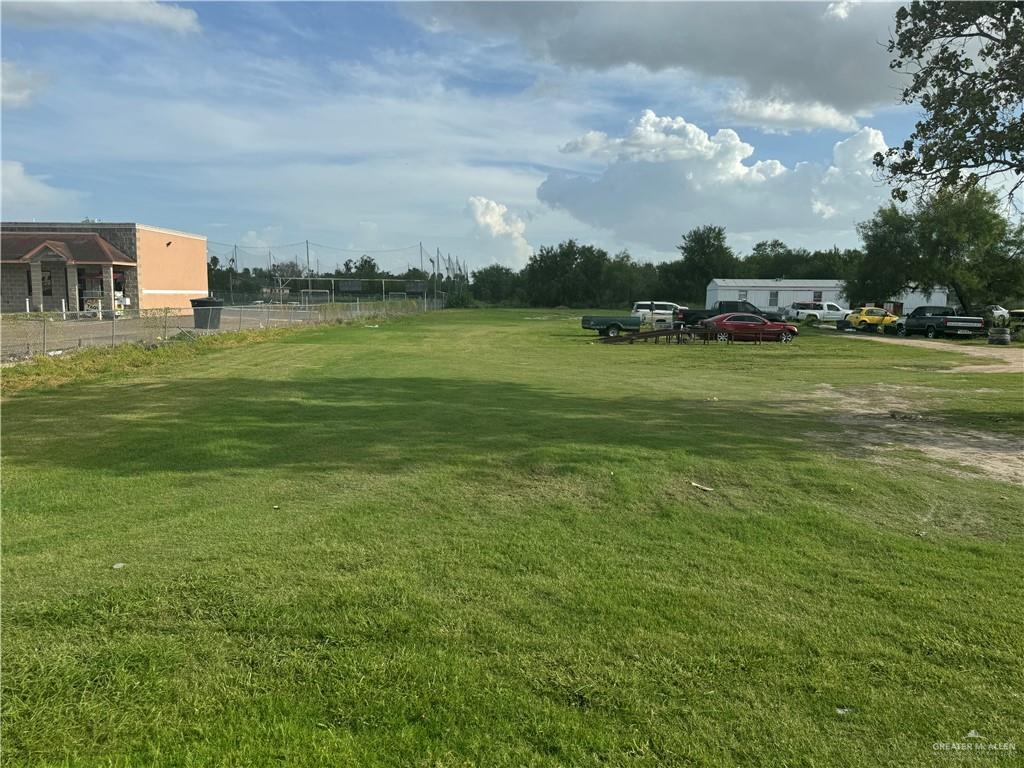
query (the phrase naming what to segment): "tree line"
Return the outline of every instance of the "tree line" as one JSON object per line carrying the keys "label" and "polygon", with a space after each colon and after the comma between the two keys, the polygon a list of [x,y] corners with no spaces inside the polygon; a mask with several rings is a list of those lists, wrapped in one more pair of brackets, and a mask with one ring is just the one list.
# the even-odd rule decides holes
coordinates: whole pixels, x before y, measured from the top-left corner
{"label": "tree line", "polygon": [[857,227],[863,243],[862,248],[814,250],[790,247],[778,239],[759,242],[742,258],[727,244],[725,227],[710,225],[697,227],[682,236],[679,259],[655,265],[634,260],[627,250],[611,256],[601,248],[571,240],[539,249],[520,272],[495,264],[472,273],[472,295],[479,301],[491,304],[584,307],[625,307],[638,300],[669,300],[690,305],[702,305],[707,285],[713,278],[793,279],[837,279],[845,282],[845,296],[852,305],[879,303],[910,290],[952,289],[961,307],[968,308],[1024,298],[1024,226],[1011,224],[997,196],[977,186],[957,191],[944,188],[912,209],[889,204]]}
{"label": "tree line", "polygon": [[682,237],[679,259],[655,265],[635,260],[627,250],[610,256],[604,249],[571,239],[554,246],[544,246],[532,255],[524,268],[517,272],[505,266],[493,265],[474,272],[471,287],[474,298],[485,303],[516,305],[585,307],[590,306],[626,306],[635,301],[647,299],[674,300],[688,305],[703,303],[707,283],[714,278],[822,278],[845,277],[852,265],[858,263],[863,255],[856,249],[809,250],[789,247],[780,240],[760,241],[744,259],[727,244],[725,227],[706,225],[692,229]]}
{"label": "tree line", "polygon": [[348,261],[331,272],[310,274],[296,261],[281,261],[269,268],[237,269],[213,256],[208,263],[210,290],[254,295],[282,280],[307,277],[422,280],[450,297],[453,307],[471,302],[510,306],[627,307],[637,300],[669,300],[692,306],[703,304],[707,284],[714,278],[776,279],[837,279],[845,282],[845,295],[851,306],[884,302],[910,290],[950,289],[961,307],[968,310],[989,304],[1024,303],[1024,225],[1007,217],[1009,209],[995,194],[977,185],[963,188],[943,188],[912,206],[893,203],[879,208],[871,218],[857,225],[862,244],[859,248],[812,250],[791,247],[777,239],[758,242],[748,254],[738,255],[728,244],[724,226],[701,225],[681,236],[678,259],[658,264],[636,261],[627,250],[613,255],[597,246],[570,239],[553,246],[542,246],[519,271],[497,264],[472,272],[470,286],[442,274],[432,275],[415,268],[398,274],[382,269],[370,255]]}

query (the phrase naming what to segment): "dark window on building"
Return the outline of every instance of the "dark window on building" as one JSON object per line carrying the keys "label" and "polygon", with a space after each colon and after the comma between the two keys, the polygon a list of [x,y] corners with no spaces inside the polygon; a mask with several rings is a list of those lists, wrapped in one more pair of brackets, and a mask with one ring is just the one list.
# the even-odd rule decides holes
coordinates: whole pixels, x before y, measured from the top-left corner
{"label": "dark window on building", "polygon": [[42,292],[43,296],[52,296],[52,275],[49,269],[43,268],[41,272]]}
{"label": "dark window on building", "polygon": [[769,296],[769,306],[776,307],[778,306],[779,296],[779,291],[770,291]]}
{"label": "dark window on building", "polygon": [[813,294],[813,300],[816,302],[821,302],[823,298],[823,294],[822,291],[814,291]]}

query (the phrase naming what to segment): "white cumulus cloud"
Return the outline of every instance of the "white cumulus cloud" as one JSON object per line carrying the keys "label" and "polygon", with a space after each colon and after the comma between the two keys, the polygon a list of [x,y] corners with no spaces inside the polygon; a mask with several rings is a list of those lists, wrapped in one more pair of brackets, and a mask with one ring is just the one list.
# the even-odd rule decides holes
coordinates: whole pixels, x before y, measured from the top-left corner
{"label": "white cumulus cloud", "polygon": [[194,10],[152,0],[115,0],[67,2],[60,0],[35,0],[31,2],[4,2],[3,7],[4,22],[56,26],[77,26],[87,24],[140,24],[168,29],[180,33],[196,32],[200,29],[197,14]]}
{"label": "white cumulus cloud", "polygon": [[729,103],[728,114],[735,123],[762,128],[768,132],[787,133],[794,130],[830,129],[847,132],[856,131],[859,127],[856,119],[851,115],[846,114],[829,105],[817,102],[809,103],[799,103],[789,102],[779,99],[753,99],[738,95]]}
{"label": "white cumulus cloud", "polygon": [[478,230],[487,234],[492,238],[508,238],[514,248],[515,255],[520,259],[524,260],[532,252],[532,248],[525,238],[526,224],[521,218],[510,212],[506,205],[480,196],[471,196],[467,202],[468,206]]}
{"label": "white cumulus cloud", "polygon": [[2,194],[3,217],[8,220],[19,219],[32,219],[51,220],[65,218],[79,218],[81,214],[78,210],[79,192],[54,187],[47,183],[47,177],[29,174],[21,162],[4,160],[0,166],[0,187]]}
{"label": "white cumulus cloud", "polygon": [[720,224],[736,235],[755,233],[819,232],[823,244],[830,245],[838,232],[852,233],[855,223],[867,217],[888,198],[886,190],[874,180],[871,159],[874,152],[886,148],[881,132],[867,127],[834,145],[832,162],[827,165],[804,162],[788,167],[777,160],[749,161],[755,149],[730,128],[711,135],[681,117],[662,117],[646,110],[621,138],[591,132],[564,146],[565,151],[584,152],[603,161],[603,166],[594,174],[551,173],[538,189],[538,198],[551,207],[565,211],[583,223],[609,231],[620,238],[662,250],[669,250],[686,230],[704,224]]}
{"label": "white cumulus cloud", "polygon": [[697,126],[680,117],[657,116],[652,110],[645,110],[638,120],[634,121],[628,134],[621,138],[610,138],[602,132],[589,132],[580,138],[563,145],[562,151],[568,153],[582,152],[595,157],[618,161],[659,162],[682,161],[702,170],[702,175],[712,179],[760,181],[778,175],[785,170],[777,161],[762,161],[748,165],[743,162],[754,153],[754,147],[742,141],[737,133],[730,129],[721,129],[712,136]]}

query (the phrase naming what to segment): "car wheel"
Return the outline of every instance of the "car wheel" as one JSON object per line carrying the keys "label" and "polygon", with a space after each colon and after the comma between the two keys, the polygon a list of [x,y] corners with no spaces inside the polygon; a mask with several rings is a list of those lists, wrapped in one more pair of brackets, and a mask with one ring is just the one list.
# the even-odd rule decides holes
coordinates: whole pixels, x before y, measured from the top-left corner
{"label": "car wheel", "polygon": [[896,327],[896,332],[899,337],[904,337],[907,335],[906,328],[903,324]]}
{"label": "car wheel", "polygon": [[862,320],[858,325],[858,329],[861,331],[865,331],[868,330],[869,323],[866,321]]}
{"label": "car wheel", "polygon": [[810,314],[812,315],[808,315],[804,318],[804,322],[810,323],[819,321],[819,316],[815,314]]}
{"label": "car wheel", "polygon": [[716,333],[716,341],[720,343],[727,342],[731,341],[731,335],[727,332],[721,331]]}
{"label": "car wheel", "polygon": [[787,331],[783,331],[780,335],[779,340],[781,343],[786,344],[792,343],[794,336],[791,332]]}
{"label": "car wheel", "polygon": [[932,326],[928,326],[926,330],[926,334],[925,334],[927,338],[932,339],[936,338],[937,334],[936,328]]}
{"label": "car wheel", "polygon": [[619,336],[621,328],[617,325],[613,325],[608,327],[606,331],[606,335],[610,337],[615,337]]}

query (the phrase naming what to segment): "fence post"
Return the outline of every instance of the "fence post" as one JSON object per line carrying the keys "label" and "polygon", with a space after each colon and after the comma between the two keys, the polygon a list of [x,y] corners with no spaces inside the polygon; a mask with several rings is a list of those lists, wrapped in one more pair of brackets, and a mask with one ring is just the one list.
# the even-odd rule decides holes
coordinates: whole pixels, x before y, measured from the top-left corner
{"label": "fence post", "polygon": [[42,324],[42,352],[45,356],[46,352],[46,320],[45,315],[41,316]]}
{"label": "fence post", "polygon": [[169,307],[164,307],[163,310],[164,321],[163,326],[163,340],[166,341],[167,340],[168,326],[168,319],[170,310]]}
{"label": "fence post", "polygon": [[242,315],[243,311],[241,306],[240,305],[237,309],[237,310],[239,314],[239,320],[238,331],[242,330]]}
{"label": "fence post", "polygon": [[112,308],[111,313],[111,347],[115,347],[115,334],[116,312]]}

